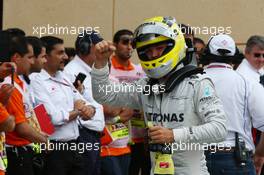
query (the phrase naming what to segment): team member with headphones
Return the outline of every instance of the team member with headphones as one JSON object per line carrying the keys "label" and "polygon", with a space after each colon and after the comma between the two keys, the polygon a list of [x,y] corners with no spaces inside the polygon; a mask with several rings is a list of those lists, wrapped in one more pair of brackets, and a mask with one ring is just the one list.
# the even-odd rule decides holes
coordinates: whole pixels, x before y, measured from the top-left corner
{"label": "team member with headphones", "polygon": [[[114,49],[113,45],[109,42],[103,41],[96,45],[96,60],[93,69],[91,73],[94,96],[99,102],[107,102],[116,105],[125,105],[134,109],[142,109],[144,112],[144,118],[149,130],[150,147],[152,167],[151,174],[171,174],[178,175],[182,174],[191,175],[196,174],[208,175],[205,158],[202,149],[191,147],[192,143],[196,144],[217,142],[224,140],[226,133],[226,118],[221,103],[215,92],[213,84],[209,78],[199,74],[200,70],[193,66],[188,64],[186,60],[186,46],[184,38],[174,18],[168,17],[155,17],[145,21],[138,27],[134,33],[134,43],[143,69],[148,77],[140,80],[131,84],[119,84],[114,86],[120,86],[120,89],[125,89],[129,87],[143,87],[147,85],[153,86],[156,91],[148,95],[139,90],[131,91],[110,92],[106,93],[99,90],[99,86],[112,86],[108,76],[109,72],[107,64],[107,60]],[[165,92],[159,94],[156,90],[161,86],[165,87]],[[181,150],[177,149],[182,144],[186,144],[190,147]],[[169,144],[173,144],[170,149]]]}
{"label": "team member with headphones", "polygon": [[91,80],[90,73],[91,69],[90,66],[92,65],[95,58],[94,45],[103,40],[97,33],[93,31],[92,33],[86,33],[77,37],[75,44],[76,51],[77,55],[75,55],[74,59],[68,63],[64,70],[70,80],[74,83],[78,74],[82,73],[86,75],[86,77],[82,83],[84,87],[82,94],[85,99],[96,107],[97,107],[96,113],[92,119],[88,121],[79,120],[79,126],[80,136],[79,138],[80,142],[85,144],[84,151],[83,155],[85,164],[85,175],[100,175],[100,134],[103,130],[105,124],[104,120],[103,107],[99,104],[93,99],[91,87]]}
{"label": "team member with headphones", "polygon": [[211,37],[203,53],[202,59],[207,61],[209,65],[205,67],[205,72],[212,80],[215,86],[217,94],[222,101],[228,119],[227,126],[228,134],[225,140],[217,145],[216,145],[206,152],[207,164],[210,174],[214,175],[227,174],[227,173],[237,175],[248,174],[253,175],[256,173],[252,158],[254,149],[255,149],[251,133],[252,125],[263,132],[264,130],[264,91],[260,84],[255,84],[250,83],[237,72],[233,70],[232,65],[233,60],[237,59],[240,55],[239,51],[235,44],[234,40],[228,35],[224,34],[220,34]]}

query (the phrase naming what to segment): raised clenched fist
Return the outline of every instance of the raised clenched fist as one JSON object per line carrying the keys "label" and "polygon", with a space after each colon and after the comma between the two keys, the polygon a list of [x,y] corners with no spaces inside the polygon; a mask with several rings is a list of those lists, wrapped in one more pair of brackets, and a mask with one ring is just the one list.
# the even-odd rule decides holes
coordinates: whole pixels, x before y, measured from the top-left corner
{"label": "raised clenched fist", "polygon": [[113,43],[112,42],[103,40],[103,41],[100,42],[95,45],[95,53],[96,57],[95,62],[95,68],[99,69],[104,67],[107,63],[109,58],[116,49]]}

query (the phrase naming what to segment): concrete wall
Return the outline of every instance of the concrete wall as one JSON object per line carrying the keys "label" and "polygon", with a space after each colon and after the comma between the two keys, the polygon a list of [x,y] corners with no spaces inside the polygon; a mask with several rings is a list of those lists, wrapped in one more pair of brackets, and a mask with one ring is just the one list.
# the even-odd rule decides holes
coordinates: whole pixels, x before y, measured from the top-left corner
{"label": "concrete wall", "polygon": [[[55,0],[4,0],[4,17],[3,28],[16,27],[24,29],[28,35],[34,35],[39,36],[39,31],[37,34],[36,29],[42,26],[46,27],[50,26],[57,27],[57,33],[59,33],[59,27],[67,27],[68,31],[64,28],[64,36],[62,29],[58,37],[64,38],[66,46],[73,46],[76,37],[76,33],[73,29],[83,30],[79,27],[97,27],[104,38],[111,40],[113,33],[119,29],[126,28],[133,30],[141,21],[147,18],[159,15],[166,16],[173,16],[177,18],[178,23],[184,23],[196,27],[197,36],[207,41],[211,29],[211,34],[217,32],[216,29],[223,30],[233,36],[237,43],[245,43],[249,36],[256,34],[264,35],[264,0],[195,0],[186,0],[182,1],[176,0]],[[45,32],[43,27],[42,32]]]}

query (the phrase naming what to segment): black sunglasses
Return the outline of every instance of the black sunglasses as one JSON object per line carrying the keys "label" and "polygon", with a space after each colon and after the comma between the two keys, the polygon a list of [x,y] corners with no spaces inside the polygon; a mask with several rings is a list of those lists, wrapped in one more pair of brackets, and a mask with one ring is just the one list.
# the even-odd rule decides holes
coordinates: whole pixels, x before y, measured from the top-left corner
{"label": "black sunglasses", "polygon": [[123,36],[120,38],[120,42],[125,45],[129,45],[128,44],[133,42],[133,38],[128,36]]}
{"label": "black sunglasses", "polygon": [[263,59],[264,57],[264,52],[263,54],[259,53],[254,53],[254,57],[259,58],[262,56]]}

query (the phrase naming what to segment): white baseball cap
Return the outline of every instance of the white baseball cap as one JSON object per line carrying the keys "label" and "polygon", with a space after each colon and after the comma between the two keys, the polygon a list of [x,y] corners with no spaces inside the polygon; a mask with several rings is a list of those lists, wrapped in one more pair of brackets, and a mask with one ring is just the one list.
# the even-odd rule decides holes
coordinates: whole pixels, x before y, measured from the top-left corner
{"label": "white baseball cap", "polygon": [[234,56],[236,52],[236,47],[235,42],[229,35],[225,34],[217,34],[219,35],[212,36],[209,41],[210,42],[209,45],[210,53],[214,55],[221,56]]}

